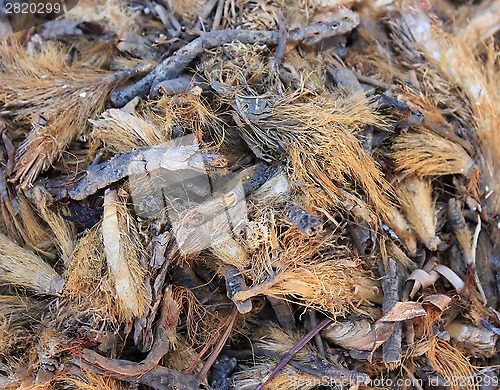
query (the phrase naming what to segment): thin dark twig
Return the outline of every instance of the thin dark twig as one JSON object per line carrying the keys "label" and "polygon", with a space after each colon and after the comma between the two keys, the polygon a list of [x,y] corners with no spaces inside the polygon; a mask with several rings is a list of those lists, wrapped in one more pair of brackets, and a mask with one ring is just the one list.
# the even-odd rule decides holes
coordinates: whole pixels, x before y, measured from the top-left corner
{"label": "thin dark twig", "polygon": [[[320,334],[318,332],[314,337],[317,348],[320,356],[325,357],[326,355],[322,339]],[[310,309],[309,313],[309,317],[311,325],[311,328],[314,328],[318,324],[316,312],[314,309]]]}
{"label": "thin dark twig", "polygon": [[287,353],[283,357],[276,367],[275,367],[266,380],[258,385],[255,390],[262,390],[266,384],[274,378],[277,374],[292,358],[295,354],[299,351],[318,333],[325,327],[333,321],[329,318],[326,318],[322,321],[303,338]]}
{"label": "thin dark twig", "polygon": [[386,90],[387,90],[394,86],[390,84],[368,76],[362,75],[361,73],[354,71],[355,74],[359,81],[363,83],[368,84],[381,89]]}
{"label": "thin dark twig", "polygon": [[276,53],[274,57],[273,66],[275,70],[277,70],[285,54],[286,49],[287,37],[286,21],[282,11],[280,9],[278,14],[279,28],[279,39],[277,48]]}
{"label": "thin dark twig", "polygon": [[231,333],[234,322],[238,313],[236,306],[234,306],[232,312],[225,325],[227,325],[226,329],[221,337],[218,342],[213,351],[205,363],[202,369],[197,376],[197,379],[201,380],[205,377],[209,370],[216,360],[223,348],[225,344]]}
{"label": "thin dark twig", "polygon": [[[345,382],[361,384],[367,382],[367,378],[366,374],[330,366],[329,368],[324,370],[315,368],[297,361],[291,360],[286,363],[300,371],[322,378],[334,378]],[[225,355],[236,358],[239,360],[249,360],[256,356],[270,357],[277,360],[282,358],[282,355],[276,353],[265,349],[256,348],[252,350],[241,350],[237,351],[231,350],[224,350]]]}

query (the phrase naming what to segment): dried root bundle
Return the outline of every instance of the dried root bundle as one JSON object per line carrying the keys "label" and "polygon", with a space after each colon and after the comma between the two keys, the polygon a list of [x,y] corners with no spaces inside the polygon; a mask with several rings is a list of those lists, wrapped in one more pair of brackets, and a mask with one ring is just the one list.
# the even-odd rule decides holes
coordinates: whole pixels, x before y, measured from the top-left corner
{"label": "dried root bundle", "polygon": [[136,108],[139,102],[137,97],[121,109],[110,109],[101,114],[100,119],[96,120],[91,120],[93,127],[92,137],[97,141],[102,141],[105,145],[118,153],[123,153],[130,152],[134,149],[148,147],[164,143],[170,139],[170,128],[162,128],[162,124],[160,118],[147,108],[141,113],[136,112]]}
{"label": "dried root bundle", "polygon": [[[266,244],[255,253],[251,276],[254,281],[253,287],[235,294],[235,299],[242,301],[261,294],[287,299],[305,306],[314,308],[333,316],[339,316],[345,314],[350,308],[350,302],[356,301],[356,280],[363,275],[358,263],[353,259],[338,257],[333,253],[329,253],[330,246],[318,238],[309,239],[293,228],[274,241],[276,234],[268,234]],[[274,256],[278,253],[279,257]]]}
{"label": "dried root bundle", "polygon": [[40,258],[28,250],[21,247],[6,236],[0,233],[0,283],[3,284],[17,286],[26,288],[40,294],[60,294],[64,285],[64,281],[60,276],[52,267]]}
{"label": "dried root bundle", "polygon": [[418,130],[414,132],[410,132],[395,139],[392,156],[395,160],[397,169],[406,174],[413,174],[419,177],[458,174],[469,176],[475,164],[473,160],[461,146],[449,141],[434,133],[426,130]]}
{"label": "dried root bundle", "polygon": [[[286,152],[292,179],[298,191],[302,192],[308,204],[326,209],[332,206],[346,209],[353,214],[372,222],[379,216],[385,217],[390,208],[390,187],[384,178],[376,163],[363,149],[353,133],[365,125],[374,125],[383,126],[383,120],[372,109],[371,103],[363,95],[355,95],[347,97],[320,96],[309,98],[298,92],[269,103],[272,108],[267,112],[257,115],[240,111],[239,115],[246,115],[248,124],[243,135],[250,145],[263,145],[265,155],[277,155]],[[350,188],[348,183],[351,179],[362,191]],[[370,207],[361,200],[363,195],[367,197]]]}
{"label": "dried root bundle", "polygon": [[39,173],[48,169],[73,139],[87,128],[88,119],[103,111],[107,96],[120,78],[112,75],[107,75],[97,69],[89,69],[78,64],[68,65],[66,51],[54,45],[46,45],[40,52],[31,53],[12,39],[0,45],[0,54],[1,62],[0,69],[1,79],[0,88],[2,105],[21,123],[30,124],[31,130],[17,150],[13,179],[21,181],[23,187],[28,187],[37,177]]}
{"label": "dried root bundle", "polygon": [[414,231],[418,234],[419,238],[427,247],[430,251],[435,251],[440,241],[436,234],[436,219],[434,211],[435,206],[435,202],[432,197],[432,187],[429,181],[425,179],[420,179],[414,176],[407,177],[398,184],[396,191],[401,207]]}
{"label": "dried root bundle", "polygon": [[[248,0],[201,0],[150,2],[96,1],[81,0],[70,13],[22,32],[0,44],[0,388],[73,389],[173,388],[256,389],[366,388],[374,378],[422,387],[476,388],[485,374],[498,378],[499,291],[500,144],[498,23],[485,15],[498,15],[500,0],[481,0],[462,8],[451,1]],[[128,85],[107,95],[126,77]],[[135,64],[156,61],[154,68]],[[128,69],[111,73],[103,69]]]}

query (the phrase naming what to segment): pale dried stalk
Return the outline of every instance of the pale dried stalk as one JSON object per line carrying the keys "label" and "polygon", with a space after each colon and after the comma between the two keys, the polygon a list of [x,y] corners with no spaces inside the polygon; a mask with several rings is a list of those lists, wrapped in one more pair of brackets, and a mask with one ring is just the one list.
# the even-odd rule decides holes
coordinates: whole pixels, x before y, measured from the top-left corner
{"label": "pale dried stalk", "polygon": [[102,231],[108,271],[116,292],[116,298],[120,311],[120,316],[126,321],[130,321],[135,317],[143,315],[148,305],[144,283],[145,271],[139,263],[137,243],[134,239],[128,225],[130,223],[126,208],[123,204],[119,204],[116,190],[107,190],[104,194],[104,214],[102,224]]}
{"label": "pale dried stalk", "polygon": [[136,107],[140,99],[136,98],[121,109],[109,109],[102,113],[98,120],[90,120],[94,127],[91,135],[95,140],[104,142],[106,146],[110,147],[118,153],[130,152],[135,149],[158,145],[167,142],[170,138],[169,134],[160,125],[159,118],[154,118],[152,112],[146,111],[140,114],[136,112]]}

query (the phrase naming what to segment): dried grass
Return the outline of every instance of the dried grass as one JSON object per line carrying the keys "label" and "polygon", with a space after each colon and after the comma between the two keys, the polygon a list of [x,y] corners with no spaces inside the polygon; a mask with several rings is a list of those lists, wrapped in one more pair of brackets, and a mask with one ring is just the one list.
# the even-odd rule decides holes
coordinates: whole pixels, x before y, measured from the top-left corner
{"label": "dried grass", "polygon": [[14,374],[26,358],[26,352],[29,347],[31,334],[34,324],[39,320],[43,305],[33,299],[16,296],[0,295],[0,363],[2,367],[2,371],[6,370],[10,375]]}
{"label": "dried grass", "polygon": [[401,15],[411,35],[411,40],[417,49],[421,51],[425,57],[442,77],[457,85],[466,97],[463,102],[465,106],[469,107],[473,115],[473,126],[470,130],[470,135],[475,141],[481,152],[479,163],[482,169],[482,183],[495,194],[487,199],[493,215],[500,213],[500,183],[499,178],[500,144],[500,77],[498,55],[493,43],[488,45],[485,56],[481,58],[474,46],[469,45],[459,36],[446,34],[440,22],[429,13],[426,4],[419,4],[414,0],[406,0],[401,3]]}
{"label": "dried grass", "polygon": [[99,223],[91,229],[87,230],[78,242],[72,255],[72,261],[70,266],[65,275],[66,281],[63,295],[69,311],[73,313],[78,313],[77,316],[85,319],[97,328],[99,328],[103,322],[114,324],[118,323],[119,310],[114,300],[114,291],[107,274],[103,240],[101,233],[101,227]]}
{"label": "dried grass", "polygon": [[139,112],[135,111],[139,100],[136,98],[122,109],[108,109],[102,114],[98,120],[89,120],[93,125],[92,137],[95,142],[100,141],[117,153],[122,153],[129,152],[135,149],[157,145],[167,142],[171,139],[170,128],[165,126],[160,116],[148,107],[146,107]]}
{"label": "dried grass", "polygon": [[[390,199],[391,189],[374,159],[364,151],[355,135],[363,125],[384,126],[383,119],[376,113],[372,104],[364,95],[338,96],[327,94],[315,96],[306,91],[299,91],[285,95],[272,103],[272,108],[269,113],[264,113],[251,121],[251,125],[242,129],[244,138],[251,144],[261,147],[265,155],[278,156],[287,150],[290,175],[298,192],[303,193],[306,204],[327,209],[332,207],[343,208],[372,222],[374,218],[370,213],[384,217],[389,212],[391,203]],[[361,200],[363,196],[367,197],[371,207],[366,207]],[[284,146],[285,150],[280,150],[280,145]],[[272,145],[278,146],[271,149]]]}
{"label": "dried grass", "polygon": [[[49,208],[52,200],[50,194],[40,186],[36,186],[33,190],[32,194],[36,200],[36,205],[40,216],[48,226],[53,237],[53,242],[55,246],[59,248],[60,254],[65,266],[68,267],[71,262],[71,258],[76,238],[76,230],[74,225],[67,220],[60,214],[53,211]],[[68,214],[69,210],[66,208],[61,208],[61,212]]]}
{"label": "dried grass", "polygon": [[267,241],[253,254],[252,268],[247,274],[255,283],[244,294],[249,297],[260,294],[269,295],[289,300],[304,306],[314,308],[334,317],[343,315],[353,308],[356,301],[356,279],[361,279],[364,274],[356,260],[347,258],[335,254],[328,238],[315,237],[311,238],[303,235],[296,228],[291,228],[281,235],[268,231],[275,228],[268,225]]}
{"label": "dried grass", "polygon": [[58,275],[52,267],[30,251],[23,248],[18,245],[6,236],[0,233],[0,283],[3,284],[17,286],[27,288],[40,294],[56,294],[61,292],[65,281]]}

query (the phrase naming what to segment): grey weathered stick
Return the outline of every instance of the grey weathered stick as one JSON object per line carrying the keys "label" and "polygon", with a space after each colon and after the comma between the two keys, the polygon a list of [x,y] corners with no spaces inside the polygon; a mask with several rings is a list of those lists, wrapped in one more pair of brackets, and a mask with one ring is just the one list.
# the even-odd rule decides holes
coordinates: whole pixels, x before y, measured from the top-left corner
{"label": "grey weathered stick", "polygon": [[[396,260],[389,256],[387,268],[384,266],[383,262],[379,262],[378,266],[380,274],[384,275],[381,282],[384,295],[384,301],[382,307],[383,314],[390,310],[396,303],[400,301],[401,295],[402,279],[397,266]],[[384,362],[390,365],[396,364],[400,362],[402,357],[402,351],[401,347],[402,343],[402,321],[397,321],[394,325],[394,330],[391,336],[384,343],[382,347],[382,354]]]}
{"label": "grey weathered stick", "polygon": [[226,289],[228,298],[232,300],[236,306],[239,312],[243,314],[252,311],[252,303],[250,299],[242,300],[238,300],[234,298],[235,294],[240,291],[246,290],[247,288],[244,278],[241,273],[237,268],[232,266],[228,266],[225,271]]}
{"label": "grey weathered stick", "polygon": [[215,15],[214,17],[214,21],[212,25],[212,31],[218,30],[219,29],[222,17],[225,0],[218,0],[218,2]]}
{"label": "grey weathered stick", "polygon": [[[68,187],[60,187],[57,191],[56,200],[68,196],[75,200],[82,200],[113,183],[123,179],[128,176],[139,176],[154,172],[163,169],[171,171],[182,170],[191,170],[206,174],[207,164],[207,154],[199,151],[199,147],[195,145],[179,146],[155,146],[117,155],[109,160],[89,167],[82,178],[73,185]],[[51,181],[45,184],[46,187],[57,187],[60,183],[59,179],[51,185]],[[26,195],[29,197],[29,190]],[[52,195],[54,191],[49,191]]]}
{"label": "grey weathered stick", "polygon": [[201,11],[198,19],[197,22],[194,27],[194,30],[199,30],[202,26],[204,20],[209,16],[213,9],[216,5],[218,1],[219,0],[209,0],[205,5]]}
{"label": "grey weathered stick", "polygon": [[[111,96],[112,103],[117,107],[122,107],[136,96],[143,97],[147,95],[151,89],[163,81],[175,78],[197,57],[206,49],[214,48],[233,41],[239,41],[246,44],[253,44],[257,43],[274,46],[280,43],[280,33],[276,31],[230,30],[217,30],[204,33],[171,56],[163,61],[148,75],[136,83],[122,90],[115,91]],[[342,18],[326,23],[317,23],[290,31],[288,35],[288,41],[293,42],[303,41],[312,44],[324,38],[347,33],[358,25],[359,18]]]}
{"label": "grey weathered stick", "polygon": [[158,92],[166,96],[179,94],[184,93],[191,87],[199,87],[205,90],[210,88],[209,84],[200,77],[193,76],[187,75],[183,75],[179,77],[174,79],[165,80],[156,85],[155,90],[153,93]]}

